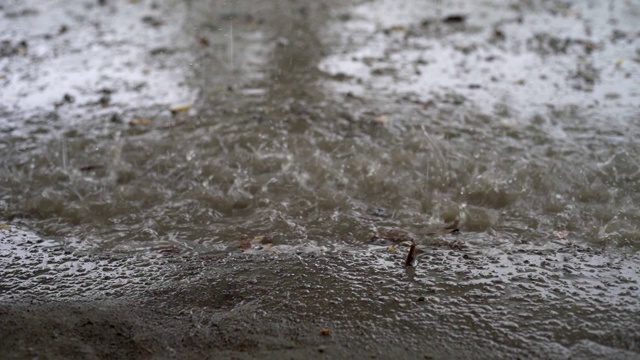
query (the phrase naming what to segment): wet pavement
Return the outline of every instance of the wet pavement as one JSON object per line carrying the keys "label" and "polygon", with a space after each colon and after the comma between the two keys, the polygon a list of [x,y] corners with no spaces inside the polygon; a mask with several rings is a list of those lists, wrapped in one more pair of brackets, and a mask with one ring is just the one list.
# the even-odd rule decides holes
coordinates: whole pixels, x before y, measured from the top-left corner
{"label": "wet pavement", "polygon": [[[635,85],[640,70],[637,20],[640,14],[632,3],[529,1],[466,3],[452,1],[278,2],[169,1],[95,1],[79,5],[53,0],[46,2],[11,2],[0,6],[0,184],[0,350],[6,357],[99,358],[104,356],[154,358],[310,358],[637,358],[640,347],[638,189],[640,183],[638,93]],[[422,250],[414,267],[404,268],[410,239]]]}

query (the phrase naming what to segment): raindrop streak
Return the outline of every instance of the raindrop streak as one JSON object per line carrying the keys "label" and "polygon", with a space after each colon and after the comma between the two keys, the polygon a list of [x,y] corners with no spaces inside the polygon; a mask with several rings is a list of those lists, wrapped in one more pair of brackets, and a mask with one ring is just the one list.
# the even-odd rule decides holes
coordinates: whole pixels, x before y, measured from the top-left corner
{"label": "raindrop streak", "polygon": [[232,18],[229,23],[229,41],[228,52],[230,68],[233,72],[234,68],[233,57],[234,53],[233,32],[233,22]]}
{"label": "raindrop streak", "polygon": [[63,169],[66,173],[67,169],[67,143],[66,139],[63,139],[62,144],[62,163]]}

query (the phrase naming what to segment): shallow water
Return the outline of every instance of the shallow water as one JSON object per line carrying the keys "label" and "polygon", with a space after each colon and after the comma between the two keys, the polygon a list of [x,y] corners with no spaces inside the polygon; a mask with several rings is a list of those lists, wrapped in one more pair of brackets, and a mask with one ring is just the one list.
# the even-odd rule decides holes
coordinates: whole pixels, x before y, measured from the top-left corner
{"label": "shallow water", "polygon": [[[276,313],[323,314],[345,328],[385,323],[381,331],[401,331],[410,342],[421,342],[414,334],[434,326],[450,345],[466,331],[475,331],[471,344],[490,337],[501,346],[530,349],[529,356],[570,356],[582,340],[638,352],[637,338],[622,329],[637,329],[640,233],[640,146],[638,34],[635,25],[640,14],[630,2],[499,2],[405,1],[402,6],[383,0],[348,6],[308,4],[303,5],[207,1],[152,3],[118,2],[78,9],[54,1],[56,18],[41,4],[12,3],[1,9],[0,35],[7,39],[0,60],[0,132],[0,216],[12,228],[0,234],[6,280],[4,298],[43,294],[42,283],[58,277],[71,278],[59,296],[72,298],[98,279],[107,284],[82,296],[111,296],[152,284],[143,278],[169,270],[159,254],[181,255],[179,265],[198,255],[245,255],[257,262],[243,269],[278,289],[273,295],[249,282],[239,285],[266,295],[256,302]],[[413,238],[425,251],[411,275],[401,266],[407,249],[388,246]],[[298,289],[299,281],[277,279],[261,261],[283,273],[299,271],[309,279],[311,289]],[[328,282],[335,285],[335,303],[320,295]],[[278,305],[290,292],[298,295],[290,310]],[[440,232],[447,225],[461,229],[456,236]],[[354,289],[367,289],[360,300],[350,297]],[[558,344],[557,352],[539,352],[549,344]],[[356,321],[350,317],[355,310],[366,315]],[[429,304],[433,312],[421,313],[421,304]],[[23,38],[28,41],[28,52],[18,45]],[[107,260],[117,252],[126,257]],[[27,279],[18,285],[10,279]]]}
{"label": "shallow water", "polygon": [[[29,47],[28,55],[3,58],[7,85],[4,92],[3,203],[5,218],[15,219],[48,236],[58,236],[81,250],[135,251],[170,245],[197,252],[228,247],[244,236],[269,236],[277,243],[364,243],[378,227],[402,229],[421,239],[434,226],[455,221],[473,243],[549,242],[556,231],[569,231],[568,239],[601,247],[635,251],[640,247],[638,224],[639,145],[638,95],[633,86],[639,70],[634,53],[633,15],[623,3],[611,9],[597,2],[549,11],[550,5],[461,7],[468,20],[460,25],[441,22],[453,5],[438,3],[426,6],[410,3],[391,11],[391,3],[379,2],[336,11],[325,24],[297,22],[284,10],[261,19],[261,15],[229,18],[241,5],[197,4],[173,5],[132,15],[113,5],[120,22],[100,25],[98,34],[80,30],[89,18],[70,26],[80,34],[57,46],[57,37]],[[148,26],[138,15],[160,18],[177,9],[181,27]],[[21,28],[42,17],[38,14],[7,21],[4,32],[17,39]],[[584,87],[572,74],[576,67],[590,66],[598,75]],[[22,64],[46,59],[31,70],[33,80],[18,79]],[[194,102],[196,106],[186,114],[170,115],[169,108]],[[103,88],[114,93],[107,107],[96,103]],[[628,35],[612,42],[609,18],[617,19],[615,30]],[[53,24],[45,24],[26,33],[37,38]],[[194,45],[194,36],[213,39],[208,47]],[[53,107],[65,92],[77,101]],[[272,20],[291,25],[289,30],[269,25]],[[98,7],[87,12],[97,18],[104,9]],[[124,29],[140,33],[133,39]],[[101,53],[114,53],[107,62]],[[502,37],[491,40],[498,28]],[[163,54],[182,54],[162,59]]]}

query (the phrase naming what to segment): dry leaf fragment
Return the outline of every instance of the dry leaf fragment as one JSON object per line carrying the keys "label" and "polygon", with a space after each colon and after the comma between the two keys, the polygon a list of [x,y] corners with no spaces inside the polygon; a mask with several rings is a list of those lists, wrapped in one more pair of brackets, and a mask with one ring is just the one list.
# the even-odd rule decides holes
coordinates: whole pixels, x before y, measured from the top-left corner
{"label": "dry leaf fragment", "polygon": [[152,124],[152,120],[151,120],[147,118],[136,118],[130,121],[130,125],[135,126],[147,126]]}
{"label": "dry leaf fragment", "polygon": [[389,30],[393,31],[402,32],[406,32],[407,30],[407,28],[405,26],[401,25],[393,25],[395,26],[391,26]]}
{"label": "dry leaf fragment", "polygon": [[261,240],[260,241],[261,244],[265,245],[269,244],[273,244],[273,239],[271,237],[267,236],[262,236]]}
{"label": "dry leaf fragment", "polygon": [[330,329],[325,329],[327,328],[320,330],[320,334],[323,336],[330,336],[331,334],[331,333]]}
{"label": "dry leaf fragment", "polygon": [[271,237],[267,236],[259,235],[261,236],[255,236],[252,240],[251,238],[251,243],[255,245],[266,245],[273,244],[273,240]]}
{"label": "dry leaf fragment", "polygon": [[206,37],[202,36],[196,36],[196,39],[200,46],[205,47],[209,46],[210,44],[209,40]]}
{"label": "dry leaf fragment", "polygon": [[10,230],[11,228],[11,226],[7,224],[0,224],[0,230]]}
{"label": "dry leaf fragment", "polygon": [[249,249],[252,246],[250,241],[248,240],[243,240],[239,243],[238,248],[245,250]]}
{"label": "dry leaf fragment", "polygon": [[193,106],[189,105],[183,105],[179,106],[176,106],[170,109],[170,110],[173,116],[179,113],[188,112],[191,108]]}
{"label": "dry leaf fragment", "polygon": [[389,121],[389,117],[386,115],[380,115],[374,119],[374,122],[377,124],[384,125],[388,123]]}
{"label": "dry leaf fragment", "polygon": [[568,231],[554,231],[553,234],[557,239],[562,240],[567,240],[569,233]]}

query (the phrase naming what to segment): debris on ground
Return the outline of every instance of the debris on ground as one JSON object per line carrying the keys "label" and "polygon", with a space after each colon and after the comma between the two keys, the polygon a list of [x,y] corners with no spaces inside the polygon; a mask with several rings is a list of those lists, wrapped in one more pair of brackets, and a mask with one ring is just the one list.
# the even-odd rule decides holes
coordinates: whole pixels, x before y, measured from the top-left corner
{"label": "debris on ground", "polygon": [[416,259],[416,245],[417,244],[413,243],[410,248],[408,255],[405,262],[405,267],[413,267]]}

